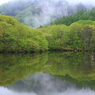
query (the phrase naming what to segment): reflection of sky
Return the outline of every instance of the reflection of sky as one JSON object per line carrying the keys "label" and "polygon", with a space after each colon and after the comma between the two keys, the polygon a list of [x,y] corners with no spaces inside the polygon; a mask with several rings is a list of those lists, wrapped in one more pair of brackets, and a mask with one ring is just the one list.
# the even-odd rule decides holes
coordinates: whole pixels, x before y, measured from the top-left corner
{"label": "reflection of sky", "polygon": [[[85,89],[77,90],[74,88],[69,89],[71,88],[68,89],[64,92],[60,93],[56,92],[55,93],[51,93],[47,94],[49,93],[45,94],[46,95],[95,95],[95,92],[90,90],[91,89]],[[11,91],[6,88],[0,87],[0,95],[38,95],[34,93],[19,93]]]}
{"label": "reflection of sky", "polygon": [[91,89],[83,89],[79,90],[73,89],[69,89],[64,92],[65,93],[55,94],[56,95],[95,95],[95,92],[90,90]]}
{"label": "reflection of sky", "polygon": [[0,95],[37,95],[34,93],[20,93],[14,92],[10,90],[9,90],[6,88],[0,87]]}

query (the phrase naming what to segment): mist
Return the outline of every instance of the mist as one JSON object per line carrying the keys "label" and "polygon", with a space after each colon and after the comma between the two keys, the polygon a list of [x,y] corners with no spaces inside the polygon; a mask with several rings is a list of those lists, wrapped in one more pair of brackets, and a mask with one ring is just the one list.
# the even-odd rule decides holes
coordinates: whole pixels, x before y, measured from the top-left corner
{"label": "mist", "polygon": [[[49,25],[50,25],[51,22],[64,16],[66,16],[71,15],[76,13],[78,9],[78,6],[80,6],[80,8],[89,10],[90,9],[94,6],[95,1],[93,0],[72,0],[74,1],[70,0],[10,0],[9,2],[4,5],[7,6],[8,6],[9,10],[7,11],[10,11],[10,9],[13,9],[14,15],[11,16],[13,16],[19,21],[22,23],[24,23],[24,24],[29,26],[31,28],[39,28],[40,26]],[[18,6],[19,4],[23,7]],[[32,8],[33,6],[33,10]]]}
{"label": "mist", "polygon": [[68,1],[69,4],[75,4],[79,3],[88,4],[95,5],[95,0],[65,0]]}
{"label": "mist", "polygon": [[[34,14],[30,12],[32,11],[28,10],[24,13],[29,15],[27,15],[23,16],[23,20],[22,18],[24,24],[25,24],[32,28],[37,28],[41,26],[48,25],[53,21],[64,16],[66,16],[76,13],[77,9],[77,5],[79,4],[73,5],[71,4],[76,2],[70,2],[70,0],[66,1],[67,0],[44,0],[46,1],[42,0],[31,0],[31,3],[34,7],[34,11],[38,10],[37,9],[37,8],[41,10],[41,12],[40,10],[38,15],[38,13]],[[15,18],[18,20],[17,18],[20,18],[20,15],[24,14],[22,13],[21,12],[19,16],[18,14]],[[89,9],[89,7],[81,4],[79,5],[82,6],[85,8]],[[69,12],[70,9],[72,12]]]}
{"label": "mist", "polygon": [[[57,0],[53,1],[51,0],[47,0],[43,1],[45,0],[39,0],[41,1],[37,0],[33,2],[35,4],[33,6],[41,9],[40,15],[34,14],[36,15],[32,15],[32,19],[31,19],[31,15],[26,17],[24,17],[24,22],[25,24],[30,26],[31,28],[35,28],[45,25],[49,24],[50,22],[56,20],[54,19],[59,18],[63,16],[63,15],[66,16],[68,15],[68,12],[66,11],[68,8],[68,2],[67,2],[64,0]],[[33,25],[31,27],[31,20]],[[31,11],[26,11],[29,12]]]}

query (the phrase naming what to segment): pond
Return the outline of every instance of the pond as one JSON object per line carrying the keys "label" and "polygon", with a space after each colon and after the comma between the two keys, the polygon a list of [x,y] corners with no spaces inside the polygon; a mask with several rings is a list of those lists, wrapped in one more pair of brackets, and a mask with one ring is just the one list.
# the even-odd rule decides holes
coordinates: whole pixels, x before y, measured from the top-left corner
{"label": "pond", "polygon": [[80,53],[62,52],[47,52],[43,53],[25,54],[0,54],[0,95],[95,95],[95,54],[93,53],[87,52],[83,53],[79,52]]}

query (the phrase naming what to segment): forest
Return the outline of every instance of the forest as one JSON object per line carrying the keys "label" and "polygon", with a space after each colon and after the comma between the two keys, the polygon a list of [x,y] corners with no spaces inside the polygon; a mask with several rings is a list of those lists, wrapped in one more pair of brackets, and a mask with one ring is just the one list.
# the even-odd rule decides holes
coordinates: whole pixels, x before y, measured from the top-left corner
{"label": "forest", "polygon": [[82,8],[82,10],[78,10],[77,13],[76,13],[72,15],[67,16],[63,16],[63,17],[56,20],[50,23],[52,24],[50,25],[57,24],[55,25],[64,24],[68,26],[71,24],[80,20],[90,20],[95,21],[95,8],[94,7],[90,10],[86,10],[88,9],[83,10]]}
{"label": "forest", "polygon": [[[47,0],[47,6],[46,7],[47,8],[51,6],[51,3],[53,7],[56,8],[58,8],[53,11],[57,10],[63,14],[58,15],[52,14],[49,11],[51,10],[47,10],[47,11],[50,15],[45,14],[46,12],[46,10],[44,5],[46,5],[46,3],[40,4],[37,5],[38,0],[34,1],[36,2],[31,1],[29,4],[29,0],[27,1],[22,1],[18,0],[14,2],[11,1],[7,3],[0,6],[0,11],[1,15],[0,16],[0,52],[9,52],[14,53],[29,52],[33,52],[52,51],[76,51],[74,52],[83,51],[95,51],[95,8],[89,9],[84,5],[82,4],[78,4],[75,8],[75,12],[72,6],[68,4],[69,3],[65,1],[53,2]],[[47,23],[42,22],[46,20],[46,21],[50,19],[51,20]],[[66,6],[63,8],[66,8],[66,12],[64,9],[62,12],[63,6]],[[49,18],[45,19],[44,18],[44,17],[49,16]],[[72,11],[74,11],[74,13],[69,13]],[[11,6],[15,4],[14,3],[16,3],[15,6]],[[12,7],[14,8],[11,10],[9,9],[12,8]],[[72,10],[70,11],[69,9],[71,8]],[[40,3],[44,1],[42,0],[42,1]],[[25,5],[27,6],[22,6]],[[43,18],[39,18],[40,17],[41,17]],[[20,4],[21,2],[21,6]],[[36,15],[36,19],[35,17]]]}
{"label": "forest", "polygon": [[[48,0],[13,0],[15,1],[10,1],[7,3],[0,5],[0,86],[4,86],[7,90],[13,90],[21,93],[25,91],[29,93],[29,92],[33,91],[36,92],[43,91],[45,92],[43,84],[46,82],[47,84],[52,82],[54,84],[54,88],[58,88],[56,90],[60,91],[64,90],[65,92],[69,85],[75,84],[73,86],[77,89],[83,89],[88,88],[95,91],[95,52],[95,7],[91,7],[83,5],[85,4],[80,3],[76,5],[71,5],[65,0],[54,0],[56,1]],[[44,80],[43,74],[44,75],[46,75]],[[47,92],[52,91],[51,87],[49,91]],[[36,94],[39,95],[43,95],[41,94]]]}
{"label": "forest", "polygon": [[71,24],[72,25],[67,26],[63,24],[59,25],[55,25],[45,26],[42,28],[32,29],[25,25],[19,22],[12,17],[8,16],[0,15],[0,52],[32,52],[45,51],[49,50],[62,51],[66,50],[67,51],[94,51],[95,49],[95,21],[87,20],[80,20]]}
{"label": "forest", "polygon": [[[65,0],[13,0],[6,3],[0,5],[0,93],[4,92],[7,93],[7,91],[14,93],[15,94],[7,94],[12,95],[28,94],[35,95],[70,95],[64,92],[66,91],[70,93],[69,91],[74,92],[73,89],[75,89],[75,94],[71,95],[76,95],[76,92],[78,92],[82,91],[83,94],[77,94],[80,95],[84,95],[84,92],[88,93],[90,89],[91,91],[95,92],[95,7],[91,6],[90,7],[84,4],[80,3],[76,5],[72,5],[70,4]],[[53,92],[55,93],[48,94],[46,93],[51,93],[49,92]],[[63,93],[55,94],[58,92],[62,92]],[[35,92],[37,94],[32,94]],[[4,90],[1,89],[3,88]],[[88,94],[91,95],[93,94]]]}

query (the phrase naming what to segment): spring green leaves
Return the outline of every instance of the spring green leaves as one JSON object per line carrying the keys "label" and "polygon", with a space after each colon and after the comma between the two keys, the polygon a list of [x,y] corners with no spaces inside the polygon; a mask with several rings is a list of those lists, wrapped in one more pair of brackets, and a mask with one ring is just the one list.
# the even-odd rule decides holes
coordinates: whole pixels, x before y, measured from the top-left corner
{"label": "spring green leaves", "polygon": [[33,28],[33,30],[26,26],[20,23],[13,18],[8,16],[4,16],[0,15],[0,51],[3,52],[23,52],[28,51],[26,52],[35,51],[42,51],[47,50],[48,44],[48,43],[44,35],[41,31],[35,29],[35,31]]}
{"label": "spring green leaves", "polygon": [[36,29],[31,29],[27,26],[24,25],[20,23],[12,17],[0,15],[0,52],[34,52],[50,50],[65,51],[63,50],[86,51],[92,50],[91,51],[95,50],[95,21],[87,20],[81,20],[77,22],[72,23],[70,26],[62,25],[56,25],[46,26],[42,28]]}

